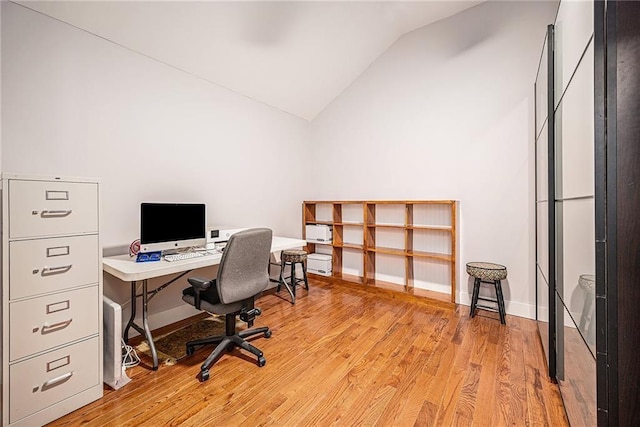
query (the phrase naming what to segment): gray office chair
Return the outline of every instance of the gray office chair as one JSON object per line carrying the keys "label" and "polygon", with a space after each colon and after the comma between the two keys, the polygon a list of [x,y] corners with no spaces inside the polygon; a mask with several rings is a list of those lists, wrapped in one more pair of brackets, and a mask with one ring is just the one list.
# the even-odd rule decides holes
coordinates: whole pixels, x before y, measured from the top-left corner
{"label": "gray office chair", "polygon": [[244,339],[262,333],[266,339],[272,335],[268,327],[264,327],[236,332],[236,315],[251,327],[256,316],[261,314],[260,308],[254,308],[254,301],[269,284],[268,268],[272,239],[272,230],[264,228],[246,230],[232,235],[224,250],[218,270],[217,279],[208,280],[196,277],[187,278],[191,286],[183,291],[183,300],[201,310],[216,314],[225,314],[226,334],[192,341],[186,344],[187,355],[192,355],[196,347],[208,344],[218,344],[202,365],[199,380],[204,383],[209,377],[209,369],[221,356],[225,352],[237,347],[247,350],[257,356],[257,363],[261,368],[267,362],[260,350]]}

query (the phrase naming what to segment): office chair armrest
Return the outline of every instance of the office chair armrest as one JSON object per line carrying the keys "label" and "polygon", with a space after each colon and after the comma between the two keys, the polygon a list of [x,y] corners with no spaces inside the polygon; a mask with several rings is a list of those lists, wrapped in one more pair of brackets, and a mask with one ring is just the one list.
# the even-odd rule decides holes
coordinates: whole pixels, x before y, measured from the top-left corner
{"label": "office chair armrest", "polygon": [[189,277],[187,280],[190,285],[193,286],[196,291],[199,292],[205,291],[209,289],[213,281],[213,280],[201,278],[199,277]]}
{"label": "office chair armrest", "polygon": [[214,280],[210,280],[197,277],[191,277],[187,279],[189,283],[194,289],[194,305],[196,309],[201,310],[201,292],[208,290],[211,286]]}

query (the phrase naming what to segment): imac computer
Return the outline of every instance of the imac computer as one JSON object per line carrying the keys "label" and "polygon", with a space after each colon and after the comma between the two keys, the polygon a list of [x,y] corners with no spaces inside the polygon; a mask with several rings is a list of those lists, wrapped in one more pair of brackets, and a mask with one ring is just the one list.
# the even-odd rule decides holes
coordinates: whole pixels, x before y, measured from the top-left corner
{"label": "imac computer", "polygon": [[204,204],[166,203],[142,203],[140,213],[140,236],[141,252],[168,251],[190,247],[206,245],[206,216]]}

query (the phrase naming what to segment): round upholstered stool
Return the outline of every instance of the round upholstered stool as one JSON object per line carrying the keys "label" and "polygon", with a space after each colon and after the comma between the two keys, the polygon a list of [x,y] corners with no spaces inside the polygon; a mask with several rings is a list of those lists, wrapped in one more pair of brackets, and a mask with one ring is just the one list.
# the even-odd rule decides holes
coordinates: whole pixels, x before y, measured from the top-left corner
{"label": "round upholstered stool", "polygon": [[579,287],[583,290],[585,295],[583,308],[579,324],[579,329],[585,336],[585,338],[589,344],[595,344],[595,307],[594,303],[595,299],[595,276],[593,275],[583,274],[585,275],[580,275],[578,282]]}
{"label": "round upholstered stool", "polygon": [[[503,265],[485,262],[471,262],[466,264],[467,273],[474,278],[474,286],[470,312],[470,316],[474,317],[475,313],[478,308],[499,313],[501,323],[506,325],[506,315],[503,295],[501,285],[501,281],[507,277],[507,268]],[[495,289],[496,295],[495,299],[479,297],[480,287],[482,283],[493,284]],[[478,304],[478,300],[487,301],[496,303],[497,308]]]}
{"label": "round upholstered stool", "polygon": [[[306,268],[307,252],[303,250],[285,250],[281,252],[281,264],[280,275],[277,290],[279,292],[283,284],[290,294],[292,299],[290,303],[295,304],[296,294],[296,288],[299,282],[304,282],[305,288],[307,291],[309,289]],[[303,274],[303,278],[297,279],[296,276],[296,265],[301,264]],[[287,265],[290,265],[291,275],[285,279],[284,275],[284,270]],[[286,279],[290,279],[290,284],[287,283]]]}

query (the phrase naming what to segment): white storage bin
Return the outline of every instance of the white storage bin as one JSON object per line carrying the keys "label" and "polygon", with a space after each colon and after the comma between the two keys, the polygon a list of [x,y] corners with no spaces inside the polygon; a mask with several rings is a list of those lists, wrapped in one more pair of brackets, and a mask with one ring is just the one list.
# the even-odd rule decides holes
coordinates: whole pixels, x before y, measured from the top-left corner
{"label": "white storage bin", "polygon": [[313,253],[308,255],[307,260],[307,271],[311,273],[320,275],[329,276],[332,274],[332,256],[327,254]]}
{"label": "white storage bin", "polygon": [[306,225],[305,232],[306,230],[306,240],[310,242],[331,243],[332,241],[332,227],[327,225],[317,224],[313,224],[311,225]]}

